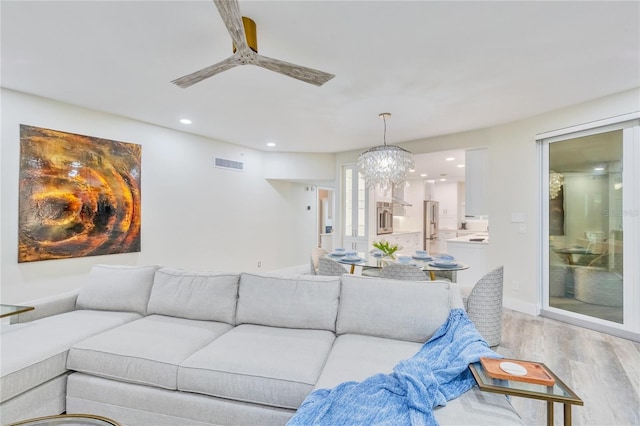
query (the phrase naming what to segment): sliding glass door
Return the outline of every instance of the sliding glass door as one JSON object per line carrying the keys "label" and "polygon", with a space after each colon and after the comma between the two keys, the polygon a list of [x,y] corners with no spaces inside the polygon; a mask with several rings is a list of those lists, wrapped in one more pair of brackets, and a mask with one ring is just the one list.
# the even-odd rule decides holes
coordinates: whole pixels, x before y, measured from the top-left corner
{"label": "sliding glass door", "polygon": [[589,128],[581,128],[541,139],[543,196],[541,204],[543,221],[542,250],[543,314],[633,338],[640,336],[640,274],[638,270],[640,255],[639,217],[640,213],[640,180],[638,176],[640,161],[640,142],[638,120],[633,119]]}

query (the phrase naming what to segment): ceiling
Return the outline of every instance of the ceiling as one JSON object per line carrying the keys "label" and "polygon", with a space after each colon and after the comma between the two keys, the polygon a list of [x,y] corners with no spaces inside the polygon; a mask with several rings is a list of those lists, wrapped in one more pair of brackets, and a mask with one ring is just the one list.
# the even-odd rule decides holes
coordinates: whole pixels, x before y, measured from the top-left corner
{"label": "ceiling", "polygon": [[[399,143],[500,124],[640,86],[640,2],[602,1],[510,1],[239,1],[242,14],[256,21],[260,54],[336,74],[334,78],[320,88],[252,65],[233,68],[184,90],[169,82],[231,56],[231,40],[212,1],[1,1],[1,86],[8,88],[261,150],[289,152],[337,152],[358,150],[382,143],[383,125],[377,114],[385,111],[393,114],[387,122],[387,143]],[[180,124],[181,117],[193,120],[191,125]],[[267,148],[266,142],[276,142],[275,148]]]}

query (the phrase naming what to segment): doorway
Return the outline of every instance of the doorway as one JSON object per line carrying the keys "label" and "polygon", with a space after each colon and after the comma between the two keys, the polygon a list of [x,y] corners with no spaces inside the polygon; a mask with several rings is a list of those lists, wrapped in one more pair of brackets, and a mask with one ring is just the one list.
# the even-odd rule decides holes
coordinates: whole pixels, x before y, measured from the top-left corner
{"label": "doorway", "polygon": [[334,247],[334,234],[335,228],[334,224],[335,210],[334,211],[335,202],[334,195],[335,191],[330,188],[326,188],[318,187],[317,192],[318,217],[317,224],[317,245],[328,252],[332,252]]}
{"label": "doorway", "polygon": [[640,287],[637,259],[639,255],[640,238],[637,207],[640,203],[640,188],[637,172],[640,162],[640,129],[637,119],[576,131],[538,140],[542,147],[543,207],[543,260],[542,264],[543,290],[543,314],[577,324],[637,339],[640,331],[640,318],[638,298]]}

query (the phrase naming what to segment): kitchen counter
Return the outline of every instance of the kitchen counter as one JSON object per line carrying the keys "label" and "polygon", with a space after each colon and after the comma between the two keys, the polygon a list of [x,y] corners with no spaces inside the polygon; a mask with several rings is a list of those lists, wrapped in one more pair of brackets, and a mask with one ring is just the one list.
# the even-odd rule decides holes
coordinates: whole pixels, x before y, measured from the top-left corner
{"label": "kitchen counter", "polygon": [[[489,237],[488,233],[475,233],[470,235],[466,235],[450,239],[447,240],[447,243],[455,243],[476,244],[485,244],[485,245],[489,243]],[[470,240],[482,239],[482,241],[472,241]]]}
{"label": "kitchen counter", "polygon": [[422,233],[422,231],[395,231],[390,235],[404,235],[418,233]]}

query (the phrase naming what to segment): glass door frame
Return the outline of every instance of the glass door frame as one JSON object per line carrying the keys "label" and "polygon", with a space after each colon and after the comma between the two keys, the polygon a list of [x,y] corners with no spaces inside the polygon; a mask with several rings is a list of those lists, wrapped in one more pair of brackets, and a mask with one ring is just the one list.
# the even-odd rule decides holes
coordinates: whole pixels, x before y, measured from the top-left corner
{"label": "glass door frame", "polygon": [[[636,259],[640,259],[640,111],[620,116],[536,135],[536,141],[538,150],[539,182],[539,230],[538,246],[539,260],[538,264],[539,302],[541,315],[640,342],[640,262]],[[549,306],[549,144],[581,137],[614,131],[623,130],[623,212],[623,228],[625,237],[623,241],[624,264],[623,277],[623,323],[621,324]]]}

